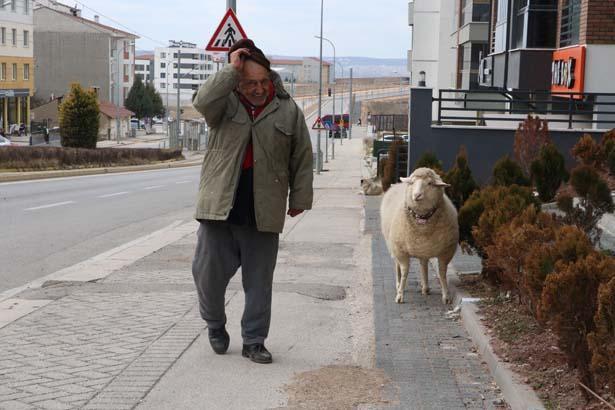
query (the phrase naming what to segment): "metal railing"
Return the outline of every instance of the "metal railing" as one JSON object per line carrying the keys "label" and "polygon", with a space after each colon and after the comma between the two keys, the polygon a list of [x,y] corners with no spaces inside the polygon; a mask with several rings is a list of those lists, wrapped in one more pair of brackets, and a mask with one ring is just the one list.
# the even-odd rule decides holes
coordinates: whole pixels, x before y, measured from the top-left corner
{"label": "metal railing", "polygon": [[[514,114],[524,114],[558,115],[564,118],[548,117],[549,122],[567,123],[569,129],[573,129],[573,123],[590,124],[615,124],[615,93],[584,93],[555,91],[517,90],[513,91],[481,89],[477,90],[439,89],[437,98],[432,98],[432,102],[437,102],[438,106],[437,124],[441,126],[443,122],[458,121],[476,121],[480,123],[487,121],[520,121],[519,117],[510,117]],[[459,112],[475,113],[475,116],[467,116],[453,115]],[[485,115],[482,113],[499,113],[499,116]],[[488,98],[484,95],[493,95],[500,98],[494,99]],[[601,119],[606,115],[610,119]],[[498,103],[503,106],[497,108]],[[594,115],[601,115],[599,119]],[[582,117],[578,116],[589,116],[592,118]],[[454,105],[444,103],[453,103]]]}

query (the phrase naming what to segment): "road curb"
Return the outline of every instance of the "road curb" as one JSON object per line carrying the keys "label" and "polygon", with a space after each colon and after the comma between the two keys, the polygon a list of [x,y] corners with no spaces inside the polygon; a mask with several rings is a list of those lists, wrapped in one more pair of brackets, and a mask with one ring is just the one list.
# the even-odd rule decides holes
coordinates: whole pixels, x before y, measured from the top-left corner
{"label": "road curb", "polygon": [[162,163],[147,165],[125,166],[97,168],[86,168],[70,170],[17,172],[13,172],[5,174],[0,173],[0,183],[8,182],[27,181],[44,179],[70,177],[94,175],[99,175],[130,172],[179,168],[197,166],[202,164],[202,159],[197,160],[190,160]]}
{"label": "road curb", "polygon": [[459,288],[460,279],[457,273],[449,265],[448,286],[454,301],[454,306],[459,307],[463,325],[477,348],[478,352],[486,363],[495,381],[500,388],[505,399],[513,410],[545,410],[544,406],[533,389],[520,381],[518,375],[504,362],[498,357],[491,347],[490,338],[480,320],[476,303],[467,301],[472,297],[464,291]]}

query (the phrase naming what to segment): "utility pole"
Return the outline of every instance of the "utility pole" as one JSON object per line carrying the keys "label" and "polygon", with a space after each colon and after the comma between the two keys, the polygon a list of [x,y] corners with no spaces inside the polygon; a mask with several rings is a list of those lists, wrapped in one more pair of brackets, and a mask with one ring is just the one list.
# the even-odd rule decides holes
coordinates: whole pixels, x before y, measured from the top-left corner
{"label": "utility pole", "polygon": [[354,104],[352,92],[353,80],[353,69],[351,66],[350,71],[350,76],[349,97],[349,139],[353,138],[352,137],[353,115]]}
{"label": "utility pole", "polygon": [[121,83],[120,78],[120,52],[119,41],[121,40],[116,40],[116,64],[117,68],[116,83],[116,96],[117,94],[116,103],[116,138],[118,145],[120,142],[121,127],[120,112],[120,104],[121,94],[120,87]]}
{"label": "utility pole", "polygon": [[[318,120],[321,120],[322,116],[322,66],[323,68],[322,60],[322,56],[323,42],[322,38],[323,34],[323,30],[324,0],[321,0],[321,9],[320,32],[320,42],[319,65],[319,75],[318,114]],[[321,132],[320,127],[317,132],[317,151],[316,156],[317,160],[316,165],[316,174],[319,175],[322,169],[321,152]]]}
{"label": "utility pole", "polygon": [[181,132],[181,120],[180,109],[181,111],[180,105],[181,81],[181,71],[180,73],[181,65],[181,48],[183,44],[183,40],[178,42],[177,78],[177,109],[176,113],[177,127],[177,133],[176,137],[178,140]]}

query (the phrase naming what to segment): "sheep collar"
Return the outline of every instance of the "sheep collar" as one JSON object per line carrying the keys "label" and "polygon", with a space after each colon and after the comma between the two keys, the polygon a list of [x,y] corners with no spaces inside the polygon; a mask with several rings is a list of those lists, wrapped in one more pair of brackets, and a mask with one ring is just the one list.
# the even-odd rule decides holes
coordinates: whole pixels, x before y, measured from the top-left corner
{"label": "sheep collar", "polygon": [[419,214],[415,211],[409,207],[406,207],[407,211],[410,215],[411,217],[415,219],[416,223],[419,225],[426,225],[429,220],[436,212],[438,210],[438,206],[437,206],[425,214]]}

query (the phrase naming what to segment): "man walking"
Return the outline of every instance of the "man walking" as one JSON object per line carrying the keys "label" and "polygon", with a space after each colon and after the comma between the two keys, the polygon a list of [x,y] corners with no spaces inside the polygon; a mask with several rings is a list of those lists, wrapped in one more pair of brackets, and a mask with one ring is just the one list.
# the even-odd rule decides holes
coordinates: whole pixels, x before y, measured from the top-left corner
{"label": "man walking", "polygon": [[229,65],[208,79],[195,96],[193,102],[196,109],[204,116],[211,132],[202,167],[196,215],[200,223],[197,246],[192,268],[198,295],[201,317],[207,322],[210,343],[215,353],[224,354],[229,347],[229,336],[226,330],[225,291],[232,276],[241,266],[245,305],[241,323],[243,343],[242,355],[258,363],[272,363],[272,356],[264,345],[270,326],[273,274],[277,257],[279,236],[284,226],[287,201],[289,205],[288,215],[295,217],[312,206],[312,150],[309,133],[303,114],[284,89],[278,74],[271,70],[269,61],[251,40],[239,40],[229,51]]}

